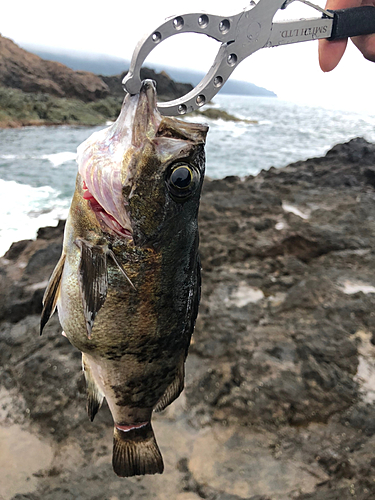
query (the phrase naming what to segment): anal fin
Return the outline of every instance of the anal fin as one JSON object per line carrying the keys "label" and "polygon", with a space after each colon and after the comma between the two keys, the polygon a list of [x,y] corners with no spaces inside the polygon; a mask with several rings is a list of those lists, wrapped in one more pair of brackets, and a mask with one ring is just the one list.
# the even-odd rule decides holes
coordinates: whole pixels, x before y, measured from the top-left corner
{"label": "anal fin", "polygon": [[175,378],[171,384],[167,388],[162,396],[159,400],[154,408],[154,412],[159,412],[163,410],[176,399],[180,395],[184,388],[185,368],[185,360],[183,359],[180,363]]}
{"label": "anal fin", "polygon": [[43,307],[41,315],[40,334],[41,335],[44,328],[47,323],[54,312],[56,308],[57,301],[59,294],[60,285],[66,257],[67,256],[63,253],[60,258],[52,274],[44,295],[43,300]]}
{"label": "anal fin", "polygon": [[94,245],[83,239],[79,238],[74,242],[81,249],[81,255],[79,267],[79,283],[82,299],[85,320],[88,338],[91,338],[91,334],[95,318],[105,301],[107,294],[108,287],[107,268],[107,246]]}
{"label": "anal fin", "polygon": [[162,473],[164,469],[163,460],[158,446],[156,442],[153,430],[150,421],[147,425],[124,432],[114,427],[113,455],[112,462],[114,472],[121,477],[127,477],[139,475]]}
{"label": "anal fin", "polygon": [[89,364],[86,358],[84,353],[82,353],[82,366],[85,378],[86,383],[87,397],[87,412],[89,417],[92,422],[96,414],[100,408],[104,399],[104,395],[99,388],[94,378]]}

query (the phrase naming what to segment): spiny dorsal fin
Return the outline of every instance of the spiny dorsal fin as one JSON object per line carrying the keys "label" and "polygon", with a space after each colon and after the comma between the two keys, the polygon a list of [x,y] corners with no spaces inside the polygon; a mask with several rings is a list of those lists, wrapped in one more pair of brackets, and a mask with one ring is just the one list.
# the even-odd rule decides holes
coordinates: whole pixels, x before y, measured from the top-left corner
{"label": "spiny dorsal fin", "polygon": [[81,254],[78,279],[81,293],[88,338],[91,338],[91,334],[95,318],[105,301],[107,294],[108,287],[107,270],[107,247],[99,245],[94,245],[87,241],[79,238],[75,240],[75,244],[80,248]]}
{"label": "spiny dorsal fin", "polygon": [[155,412],[159,412],[163,410],[176,399],[181,393],[184,388],[184,382],[185,372],[184,368],[185,364],[184,358],[178,368],[175,379],[173,381],[167,388],[162,396],[157,403],[154,409]]}
{"label": "spiny dorsal fin", "polygon": [[114,427],[113,455],[112,462],[114,472],[121,477],[127,477],[139,475],[162,473],[164,469],[163,460],[158,445],[157,445],[151,423],[149,423],[143,427],[130,430],[125,432]]}
{"label": "spiny dorsal fin", "polygon": [[56,305],[59,293],[60,285],[66,257],[67,256],[63,253],[60,258],[52,274],[44,295],[43,300],[43,309],[41,315],[40,335],[42,335],[42,332],[45,326],[56,309]]}
{"label": "spiny dorsal fin", "polygon": [[100,408],[104,399],[104,395],[99,388],[94,378],[88,361],[84,353],[82,353],[82,366],[86,382],[87,396],[87,412],[89,417],[92,422],[96,414]]}

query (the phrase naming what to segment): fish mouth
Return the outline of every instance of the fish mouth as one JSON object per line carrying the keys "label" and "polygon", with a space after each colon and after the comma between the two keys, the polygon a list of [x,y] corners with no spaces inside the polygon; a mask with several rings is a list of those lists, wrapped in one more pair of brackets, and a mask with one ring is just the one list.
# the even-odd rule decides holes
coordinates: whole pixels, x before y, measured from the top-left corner
{"label": "fish mouth", "polygon": [[130,221],[126,224],[121,225],[111,214],[107,212],[103,206],[98,202],[89,190],[87,186],[85,181],[83,180],[82,186],[83,190],[83,199],[87,201],[91,209],[94,213],[100,224],[104,230],[111,230],[119,236],[123,238],[132,238],[132,229]]}
{"label": "fish mouth", "polygon": [[110,127],[94,133],[83,143],[78,148],[77,160],[82,181],[81,187],[84,199],[97,218],[103,231],[113,233],[123,238],[133,238],[132,222],[129,211],[129,200],[125,194],[125,190],[131,196],[134,181],[135,167],[130,165],[137,154],[141,155],[144,143],[149,137],[154,137],[161,121],[161,116],[156,107],[156,88],[154,82],[145,79],[138,95],[126,95],[119,117]]}

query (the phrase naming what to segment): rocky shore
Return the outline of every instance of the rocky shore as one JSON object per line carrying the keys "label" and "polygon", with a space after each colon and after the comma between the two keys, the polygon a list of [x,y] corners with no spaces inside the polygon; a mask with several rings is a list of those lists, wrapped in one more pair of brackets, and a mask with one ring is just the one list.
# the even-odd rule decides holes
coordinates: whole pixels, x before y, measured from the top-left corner
{"label": "rocky shore", "polygon": [[[121,83],[126,71],[122,75],[110,76],[103,76],[84,71],[74,71],[61,63],[45,60],[21,48],[11,40],[0,35],[0,128],[11,128],[32,125],[94,125],[103,124],[109,120],[115,120],[119,114],[124,95]],[[151,78],[157,83],[159,100],[171,100],[187,93],[193,88],[191,84],[175,82],[164,72],[158,73],[151,69],[141,68],[141,79]]]}
{"label": "rocky shore", "polygon": [[241,179],[234,177],[205,181],[200,214],[201,250],[203,269],[203,285],[200,312],[187,364],[186,389],[174,404],[155,418],[154,430],[165,460],[164,475],[125,479],[115,477],[111,466],[112,420],[105,404],[92,424],[85,413],[85,389],[80,367],[80,355],[62,335],[56,314],[40,338],[38,329],[41,298],[49,276],[59,256],[64,223],[40,230],[37,239],[14,243],[0,263],[0,498],[6,500],[115,500],[130,499],[165,500],[374,500],[375,492],[375,145],[358,138],[330,150],[327,155]]}

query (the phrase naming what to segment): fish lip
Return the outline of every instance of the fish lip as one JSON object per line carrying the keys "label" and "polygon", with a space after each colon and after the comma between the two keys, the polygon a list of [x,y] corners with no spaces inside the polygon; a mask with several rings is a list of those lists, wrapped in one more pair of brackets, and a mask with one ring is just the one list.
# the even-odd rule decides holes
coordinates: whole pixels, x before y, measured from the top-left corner
{"label": "fish lip", "polygon": [[134,120],[132,130],[132,145],[137,148],[143,146],[145,137],[154,137],[156,134],[162,118],[157,108],[156,95],[156,83],[150,79],[145,79],[142,83],[134,116]]}
{"label": "fish lip", "polygon": [[152,109],[156,108],[155,107],[154,102],[151,102],[153,100],[156,98],[156,83],[154,80],[150,79],[147,79],[143,80],[141,85],[140,94],[145,94],[150,102],[151,105],[152,103]]}

